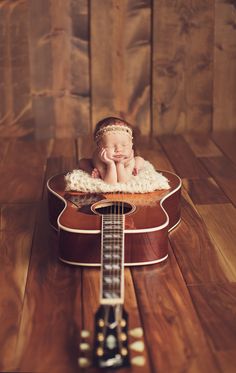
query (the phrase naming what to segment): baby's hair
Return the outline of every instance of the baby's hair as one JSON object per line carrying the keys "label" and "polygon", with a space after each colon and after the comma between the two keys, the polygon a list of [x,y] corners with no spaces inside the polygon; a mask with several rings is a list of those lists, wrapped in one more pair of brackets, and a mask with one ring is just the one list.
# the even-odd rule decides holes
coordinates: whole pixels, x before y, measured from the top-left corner
{"label": "baby's hair", "polygon": [[95,142],[97,142],[96,139],[97,139],[97,135],[99,131],[107,126],[116,125],[123,125],[127,127],[132,131],[133,137],[133,147],[135,154],[136,152],[136,139],[140,134],[139,128],[133,126],[128,122],[125,120],[121,118],[115,117],[106,117],[98,122],[95,127],[94,134],[94,138]]}
{"label": "baby's hair", "polygon": [[94,141],[96,138],[97,132],[104,128],[108,126],[115,125],[123,125],[128,127],[131,131],[133,130],[132,125],[123,119],[122,118],[114,117],[106,117],[98,122],[95,127],[94,134]]}

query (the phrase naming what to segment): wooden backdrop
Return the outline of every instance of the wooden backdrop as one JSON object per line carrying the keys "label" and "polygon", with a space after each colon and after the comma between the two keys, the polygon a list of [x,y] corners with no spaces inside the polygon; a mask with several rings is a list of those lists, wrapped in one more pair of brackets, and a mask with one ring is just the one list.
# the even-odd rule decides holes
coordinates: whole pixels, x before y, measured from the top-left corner
{"label": "wooden backdrop", "polygon": [[208,132],[216,130],[231,130],[235,128],[236,103],[236,0],[51,0],[0,0],[0,137],[20,137],[55,138],[72,137],[91,132],[97,120],[108,115],[124,116],[128,120],[139,127],[143,134],[181,133],[188,131]]}

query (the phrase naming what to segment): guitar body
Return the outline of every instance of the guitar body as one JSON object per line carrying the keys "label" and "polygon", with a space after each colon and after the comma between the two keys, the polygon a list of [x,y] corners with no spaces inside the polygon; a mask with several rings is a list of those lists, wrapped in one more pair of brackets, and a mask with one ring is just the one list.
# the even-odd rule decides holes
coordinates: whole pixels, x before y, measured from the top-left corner
{"label": "guitar body", "polygon": [[125,216],[124,240],[125,240],[124,264],[128,266],[150,264],[157,263],[165,260],[168,256],[168,232],[172,229],[177,226],[180,220],[180,207],[181,181],[179,177],[173,173],[165,171],[161,171],[164,176],[169,180],[170,189],[166,190],[158,190],[150,193],[138,194],[121,194],[117,193],[103,194],[89,194],[77,192],[65,192],[65,185],[64,174],[54,176],[47,182],[48,194],[49,218],[51,225],[59,232],[59,258],[64,262],[75,265],[90,266],[101,266],[101,216],[95,212],[94,206],[105,201],[118,201],[127,202],[132,208],[130,213]]}

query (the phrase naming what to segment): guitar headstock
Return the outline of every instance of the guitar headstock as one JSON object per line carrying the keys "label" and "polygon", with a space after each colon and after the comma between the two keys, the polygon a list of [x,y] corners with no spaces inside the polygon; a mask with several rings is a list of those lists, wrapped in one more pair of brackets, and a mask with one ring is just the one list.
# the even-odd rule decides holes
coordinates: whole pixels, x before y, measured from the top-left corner
{"label": "guitar headstock", "polygon": [[128,338],[128,316],[122,305],[119,304],[115,305],[101,305],[98,310],[95,316],[95,325],[94,348],[94,365],[100,368],[119,368],[130,365],[129,361]]}

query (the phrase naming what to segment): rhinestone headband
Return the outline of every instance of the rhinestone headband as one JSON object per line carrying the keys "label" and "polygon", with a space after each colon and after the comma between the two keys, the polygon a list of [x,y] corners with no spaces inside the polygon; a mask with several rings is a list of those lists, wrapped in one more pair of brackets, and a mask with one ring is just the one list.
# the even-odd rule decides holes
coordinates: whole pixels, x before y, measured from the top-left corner
{"label": "rhinestone headband", "polygon": [[132,131],[128,126],[124,125],[120,125],[116,124],[118,125],[109,125],[105,127],[100,129],[96,134],[95,139],[96,142],[99,142],[101,138],[102,138],[105,133],[110,132],[124,132],[128,134],[131,138],[132,140]]}

